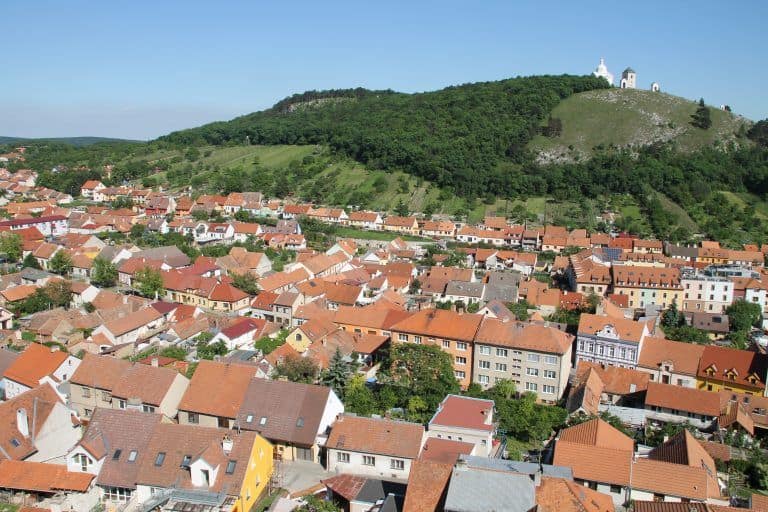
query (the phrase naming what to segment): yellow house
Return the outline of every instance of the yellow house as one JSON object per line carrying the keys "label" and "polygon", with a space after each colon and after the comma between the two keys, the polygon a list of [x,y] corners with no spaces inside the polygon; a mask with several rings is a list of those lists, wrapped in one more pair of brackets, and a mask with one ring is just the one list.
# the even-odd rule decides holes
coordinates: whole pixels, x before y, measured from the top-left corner
{"label": "yellow house", "polygon": [[384,231],[392,231],[415,236],[419,234],[419,229],[417,219],[414,217],[410,217],[390,216],[385,219],[383,227]]}
{"label": "yellow house", "polygon": [[295,350],[299,353],[305,352],[314,341],[319,341],[333,332],[339,330],[339,327],[333,322],[329,320],[321,318],[313,318],[290,331],[285,341]]}
{"label": "yellow house", "polygon": [[270,479],[274,469],[273,464],[273,445],[260,435],[255,434],[245,474],[240,487],[238,500],[232,508],[232,512],[245,512],[250,511],[267,490]]}
{"label": "yellow house", "polygon": [[697,375],[697,384],[699,389],[716,392],[723,390],[733,391],[756,395],[763,395],[766,388],[766,372],[768,368],[768,355],[744,350],[709,345],[704,348],[699,364]]}

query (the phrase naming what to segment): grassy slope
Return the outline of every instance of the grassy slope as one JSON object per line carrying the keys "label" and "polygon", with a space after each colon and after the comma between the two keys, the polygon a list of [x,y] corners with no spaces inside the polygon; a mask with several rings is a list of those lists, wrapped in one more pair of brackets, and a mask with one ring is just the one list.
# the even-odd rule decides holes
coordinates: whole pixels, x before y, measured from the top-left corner
{"label": "grassy slope", "polygon": [[616,146],[647,145],[655,142],[673,140],[681,151],[690,151],[707,145],[720,144],[731,140],[741,124],[747,122],[733,114],[711,107],[712,129],[702,130],[689,125],[689,121],[697,106],[695,102],[663,93],[655,93],[643,90],[614,89],[591,91],[573,95],[562,102],[552,111],[552,116],[563,120],[563,134],[555,139],[538,136],[528,146],[539,153],[541,161],[562,160],[572,160],[576,157],[587,157],[599,145],[608,146],[612,144]]}
{"label": "grassy slope", "polygon": [[118,142],[137,143],[142,142],[134,140],[100,137],[77,137],[55,138],[43,138],[29,139],[14,137],[0,136],[0,144],[14,144],[36,142],[42,142],[47,141],[66,144],[81,147],[99,143],[114,143]]}

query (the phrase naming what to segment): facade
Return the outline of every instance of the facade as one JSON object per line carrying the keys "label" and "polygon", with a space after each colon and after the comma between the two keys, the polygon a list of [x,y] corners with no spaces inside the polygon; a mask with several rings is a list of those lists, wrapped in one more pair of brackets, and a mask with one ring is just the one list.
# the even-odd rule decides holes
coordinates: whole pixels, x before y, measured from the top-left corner
{"label": "facade", "polygon": [[581,314],[578,330],[576,354],[576,362],[584,360],[622,367],[635,368],[643,345],[643,341],[649,333],[647,325],[643,323],[621,318],[588,314]]}
{"label": "facade", "polygon": [[501,380],[506,379],[513,381],[520,392],[534,392],[540,401],[551,403],[558,401],[563,395],[567,386],[571,362],[573,336],[552,327],[486,318],[482,323],[475,338],[474,351],[473,382],[480,384],[485,389],[491,387]]}
{"label": "facade", "polygon": [[636,73],[633,69],[628,67],[622,73],[622,77],[620,83],[620,87],[623,89],[636,89]]}
{"label": "facade", "polygon": [[614,265],[612,269],[614,294],[627,295],[629,299],[628,305],[632,308],[642,308],[651,305],[667,308],[673,303],[683,304],[683,290],[680,279],[680,271],[675,268],[643,267],[631,265]]}
{"label": "facade", "polygon": [[683,291],[682,311],[689,312],[724,313],[726,309],[734,300],[734,284],[726,278],[701,274],[684,274],[681,279]]}
{"label": "facade", "polygon": [[603,77],[612,87],[614,84],[614,75],[608,71],[607,67],[603,58],[601,58],[599,64],[595,70],[592,74],[597,77]]}
{"label": "facade", "polygon": [[494,416],[494,402],[490,400],[479,399],[457,395],[448,395],[441,403],[429,423],[427,435],[430,438],[444,439],[470,444],[474,447],[472,451],[476,456],[487,457],[492,456],[493,448],[493,436],[495,432]]}
{"label": "facade", "polygon": [[6,399],[10,399],[34,388],[46,381],[56,385],[64,381],[68,381],[76,371],[81,361],[77,358],[59,350],[58,347],[49,347],[36,343],[29,345],[25,351],[21,353],[5,371],[2,379],[5,392]]}

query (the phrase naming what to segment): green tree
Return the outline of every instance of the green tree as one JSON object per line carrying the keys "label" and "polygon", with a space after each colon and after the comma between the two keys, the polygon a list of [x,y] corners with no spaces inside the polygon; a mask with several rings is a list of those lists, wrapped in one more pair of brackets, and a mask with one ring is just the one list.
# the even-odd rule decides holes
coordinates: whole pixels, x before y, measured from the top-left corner
{"label": "green tree", "polygon": [[25,257],[22,263],[23,267],[27,268],[31,268],[41,270],[41,267],[38,261],[30,251]]}
{"label": "green tree", "polygon": [[142,296],[150,298],[156,298],[162,295],[164,288],[162,275],[160,271],[149,267],[145,267],[135,272],[133,282],[133,286]]}
{"label": "green tree", "polygon": [[322,371],[320,377],[320,382],[324,385],[331,387],[339,397],[343,399],[343,394],[348,381],[354,371],[349,362],[345,361],[343,355],[338,347],[337,348],[329,363],[328,368]]}
{"label": "green tree", "polygon": [[759,304],[753,303],[740,299],[732,303],[726,310],[729,317],[730,325],[732,331],[739,331],[746,332],[750,330],[753,326],[758,325],[762,317],[761,309]]}
{"label": "green tree", "polygon": [[216,356],[221,356],[226,355],[228,351],[226,343],[222,340],[212,343],[205,341],[198,341],[196,349],[198,359],[203,359],[212,360]]}
{"label": "green tree", "polygon": [[691,117],[692,118],[691,123],[694,126],[706,130],[710,128],[712,124],[710,110],[705,104],[702,97],[699,102],[698,106],[695,112]]}
{"label": "green tree", "polygon": [[446,395],[458,393],[460,389],[454,373],[451,355],[432,345],[410,344],[396,344],[390,351],[389,378],[395,392],[399,395],[401,403],[406,404],[408,399],[413,396],[418,396],[423,399],[429,411],[434,411]]}
{"label": "green tree", "polygon": [[341,509],[331,501],[323,500],[315,496],[311,495],[303,498],[303,504],[296,508],[294,512],[341,512]]}
{"label": "green tree", "polygon": [[673,301],[671,305],[666,309],[662,315],[661,323],[663,328],[675,328],[681,326],[684,322],[684,318],[680,313],[677,306],[676,301]]}
{"label": "green tree", "polygon": [[344,403],[346,410],[364,416],[370,416],[378,411],[378,403],[373,391],[367,386],[364,375],[354,375],[347,383],[344,392]]}
{"label": "green tree", "polygon": [[4,254],[7,262],[16,262],[20,260],[22,255],[22,242],[21,238],[18,234],[10,232],[3,232],[0,236],[0,253]]}
{"label": "green tree", "polygon": [[130,231],[130,235],[131,239],[135,241],[141,239],[147,231],[147,227],[143,224],[138,224],[138,223],[131,226]]}
{"label": "green tree", "polygon": [[70,303],[72,299],[72,289],[70,281],[58,280],[54,280],[43,286],[42,291],[49,300],[53,307],[67,307]]}
{"label": "green tree", "polygon": [[259,290],[256,277],[250,272],[246,272],[240,273],[234,273],[231,275],[232,279],[232,284],[233,286],[250,295],[256,295]]}
{"label": "green tree", "polygon": [[407,206],[404,201],[400,199],[395,207],[394,211],[396,215],[400,216],[405,217],[409,215],[409,211]]}
{"label": "green tree", "polygon": [[274,337],[265,336],[261,338],[254,343],[254,347],[256,350],[260,350],[263,355],[267,355],[285,343],[287,337],[288,331],[287,329],[283,329]]}
{"label": "green tree", "polygon": [[316,382],[319,371],[318,365],[310,358],[298,356],[289,356],[284,359],[284,361],[276,366],[275,371],[277,377],[284,377],[293,382],[297,382],[311,384]]}
{"label": "green tree", "polygon": [[58,250],[49,261],[49,270],[60,275],[68,275],[72,269],[72,259],[69,253],[64,250]]}
{"label": "green tree", "polygon": [[535,309],[535,307],[524,299],[520,299],[517,303],[507,303],[506,305],[509,310],[514,314],[517,320],[523,321],[527,320],[530,316],[528,312],[529,309]]}
{"label": "green tree", "polygon": [[168,357],[179,360],[185,360],[187,355],[186,350],[178,346],[169,346],[160,350],[159,355],[164,357]]}
{"label": "green tree", "polygon": [[116,266],[109,261],[100,257],[94,258],[91,274],[91,283],[96,286],[106,288],[115,286],[117,284],[118,276],[118,271]]}

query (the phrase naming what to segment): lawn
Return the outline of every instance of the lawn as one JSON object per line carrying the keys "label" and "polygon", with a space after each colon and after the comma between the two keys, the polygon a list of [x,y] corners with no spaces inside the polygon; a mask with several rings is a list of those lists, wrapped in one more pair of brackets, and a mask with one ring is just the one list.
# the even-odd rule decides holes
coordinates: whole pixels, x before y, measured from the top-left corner
{"label": "lawn", "polygon": [[9,504],[5,503],[0,503],[0,512],[15,512],[19,510],[20,506],[18,505]]}
{"label": "lawn", "polygon": [[390,241],[399,237],[404,240],[409,241],[429,241],[429,239],[384,231],[369,231],[346,226],[341,226],[336,228],[335,233],[337,237],[344,238],[354,238],[371,240]]}

